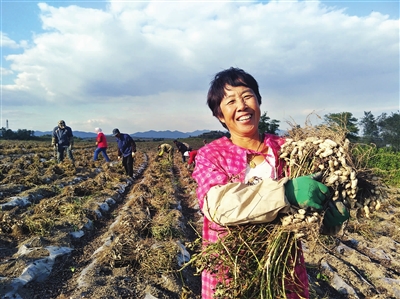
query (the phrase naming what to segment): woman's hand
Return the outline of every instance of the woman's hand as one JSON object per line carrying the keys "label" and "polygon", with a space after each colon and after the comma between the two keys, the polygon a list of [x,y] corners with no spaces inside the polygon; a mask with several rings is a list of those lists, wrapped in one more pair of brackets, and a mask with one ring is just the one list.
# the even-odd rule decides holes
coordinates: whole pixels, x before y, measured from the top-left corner
{"label": "woman's hand", "polygon": [[325,212],[323,222],[324,226],[329,227],[333,227],[342,225],[345,221],[349,219],[350,215],[348,210],[346,206],[340,201],[337,201],[333,202],[333,201],[329,203],[328,207]]}
{"label": "woman's hand", "polygon": [[289,180],[285,185],[285,194],[287,199],[291,205],[297,206],[301,208],[305,208],[309,207],[319,211],[323,209],[323,206],[328,197],[330,193],[328,187],[321,183],[313,179],[309,176],[303,176]]}

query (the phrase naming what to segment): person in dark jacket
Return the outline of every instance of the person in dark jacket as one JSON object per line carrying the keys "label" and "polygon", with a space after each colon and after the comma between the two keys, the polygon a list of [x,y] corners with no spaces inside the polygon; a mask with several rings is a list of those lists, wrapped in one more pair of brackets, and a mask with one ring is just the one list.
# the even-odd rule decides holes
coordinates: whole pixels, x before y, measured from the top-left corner
{"label": "person in dark jacket", "polygon": [[72,152],[74,140],[73,139],[73,135],[72,130],[70,127],[66,126],[65,120],[61,120],[58,122],[58,126],[53,129],[52,136],[52,141],[51,143],[57,153],[57,162],[60,163],[63,161],[64,157],[64,152],[66,151],[68,156],[70,160],[74,163],[74,160]]}
{"label": "person in dark jacket", "polygon": [[96,145],[97,147],[94,153],[94,157],[93,160],[96,161],[97,161],[99,153],[101,152],[106,161],[106,162],[110,162],[110,160],[108,156],[106,151],[108,146],[106,137],[102,131],[102,129],[97,127],[96,129],[95,127],[95,131],[97,134],[96,141]]}
{"label": "person in dark jacket", "polygon": [[184,162],[186,161],[185,152],[189,151],[190,149],[190,147],[188,145],[181,142],[177,140],[174,140],[173,142],[177,148],[177,152],[180,152],[182,156],[182,161]]}
{"label": "person in dark jacket", "polygon": [[122,159],[122,163],[125,169],[126,173],[129,177],[133,177],[133,160],[136,150],[136,144],[135,142],[130,135],[124,133],[120,133],[119,129],[115,128],[112,133],[117,139],[118,151],[118,160]]}

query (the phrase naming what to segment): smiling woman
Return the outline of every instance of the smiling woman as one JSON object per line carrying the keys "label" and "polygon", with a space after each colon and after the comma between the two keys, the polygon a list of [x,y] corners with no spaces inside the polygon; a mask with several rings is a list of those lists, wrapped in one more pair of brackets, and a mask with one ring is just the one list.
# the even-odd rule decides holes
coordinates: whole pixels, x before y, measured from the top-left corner
{"label": "smiling woman", "polygon": [[[249,224],[272,223],[278,218],[278,214],[288,213],[291,206],[313,207],[320,211],[329,193],[326,186],[308,177],[301,177],[289,180],[285,175],[288,171],[284,161],[279,158],[279,152],[286,139],[272,134],[260,134],[259,129],[261,97],[257,81],[249,74],[239,68],[230,68],[217,74],[212,82],[208,94],[207,102],[214,115],[230,133],[231,138],[223,137],[204,146],[198,150],[193,177],[198,183],[197,196],[204,215],[203,232],[204,247],[212,248],[211,244],[223,239],[230,230],[229,226]],[[265,289],[265,285],[257,285],[258,292],[266,292],[266,298],[288,298],[293,299],[309,297],[307,274],[300,243],[290,249],[284,248],[282,254],[287,257],[279,262],[280,266],[269,265],[278,276],[268,276],[262,278],[268,286],[276,285]],[[202,299],[211,299],[217,294],[222,298],[229,297],[220,293],[227,289],[235,289],[234,285],[228,285],[234,278],[230,269],[221,262],[216,268],[206,269],[202,272]],[[260,298],[260,295],[249,294],[249,290],[240,289],[234,298]],[[295,184],[294,193],[285,191]],[[222,256],[216,252],[214,256]]]}
{"label": "smiling woman", "polygon": [[226,95],[223,99],[220,105],[221,114],[218,118],[230,131],[232,138],[236,138],[238,135],[242,135],[250,133],[250,138],[255,139],[253,133],[258,133],[258,124],[260,117],[260,107],[257,99],[251,88],[244,86],[235,86],[226,85]]}

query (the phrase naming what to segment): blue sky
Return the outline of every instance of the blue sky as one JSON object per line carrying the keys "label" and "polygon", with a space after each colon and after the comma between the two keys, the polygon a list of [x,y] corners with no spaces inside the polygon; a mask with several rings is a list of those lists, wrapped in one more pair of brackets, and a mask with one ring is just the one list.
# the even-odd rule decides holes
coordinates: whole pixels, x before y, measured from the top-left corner
{"label": "blue sky", "polygon": [[281,121],[280,128],[285,129],[294,123],[302,125],[308,120],[315,124],[324,114],[348,111],[360,119],[366,110],[377,116],[383,113],[397,112],[400,108],[399,87],[399,1],[177,1],[36,1],[0,0],[1,18],[1,127],[5,127],[7,119],[10,129],[51,130],[61,118],[76,131],[92,131],[99,126],[108,135],[115,126],[128,133],[151,130],[178,130],[187,132],[199,129],[223,130],[206,105],[206,95],[210,80],[216,72],[232,66],[242,68],[253,75],[259,83],[263,102],[261,108],[270,117]]}

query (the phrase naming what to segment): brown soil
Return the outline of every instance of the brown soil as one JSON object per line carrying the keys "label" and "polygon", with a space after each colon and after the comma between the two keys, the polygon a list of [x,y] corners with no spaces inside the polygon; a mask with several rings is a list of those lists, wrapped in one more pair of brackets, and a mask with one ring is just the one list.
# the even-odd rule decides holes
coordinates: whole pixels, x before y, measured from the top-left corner
{"label": "brown soil", "polygon": [[[175,155],[173,167],[164,159],[155,161],[157,142],[139,142],[135,161],[135,176],[133,180],[127,179],[121,164],[117,161],[115,144],[111,144],[108,152],[114,163],[105,163],[101,155],[96,163],[92,161],[94,146],[89,142],[77,142],[74,152],[76,168],[67,160],[57,166],[47,142],[0,142],[0,234],[0,298],[56,298],[60,299],[71,298],[200,298],[200,279],[193,268],[188,267],[181,271],[180,258],[185,249],[193,255],[191,244],[200,236],[202,221],[195,193],[196,185],[191,176],[191,172],[181,160],[180,155]],[[400,298],[400,193],[398,189],[391,188],[381,208],[368,218],[354,215],[342,232],[334,237],[323,237],[315,244],[305,243],[304,248],[310,283],[311,298]],[[31,279],[25,281],[24,269],[31,265],[43,264],[44,259],[48,266],[55,260],[48,275],[31,275]],[[72,250],[53,259],[54,252],[50,246]],[[200,140],[190,144],[195,148],[202,145]],[[21,204],[15,206],[8,204],[17,201]]]}

